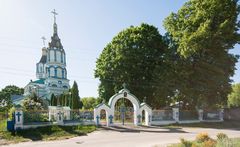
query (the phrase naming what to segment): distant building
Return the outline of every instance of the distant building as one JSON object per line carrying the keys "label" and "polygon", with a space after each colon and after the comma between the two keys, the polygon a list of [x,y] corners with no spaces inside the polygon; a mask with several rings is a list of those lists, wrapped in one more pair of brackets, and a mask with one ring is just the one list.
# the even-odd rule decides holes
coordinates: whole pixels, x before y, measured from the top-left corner
{"label": "distant building", "polygon": [[60,39],[57,32],[56,16],[54,16],[58,14],[54,10],[52,13],[54,14],[53,35],[50,42],[49,41],[48,47],[43,47],[42,50],[42,56],[40,60],[36,65],[36,76],[37,80],[32,81],[32,79],[24,88],[24,97],[28,96],[34,92],[40,97],[44,99],[50,99],[50,98],[52,94],[57,95],[59,95],[63,93],[68,91],[70,87],[69,84],[69,80],[67,79],[66,58],[66,54],[63,47]]}

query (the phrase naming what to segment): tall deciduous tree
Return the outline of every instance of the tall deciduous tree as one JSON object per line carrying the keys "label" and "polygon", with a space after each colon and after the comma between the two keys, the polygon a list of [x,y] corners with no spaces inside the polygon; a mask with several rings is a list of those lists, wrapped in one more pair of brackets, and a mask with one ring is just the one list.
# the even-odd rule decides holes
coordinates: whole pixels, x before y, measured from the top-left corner
{"label": "tall deciduous tree", "polygon": [[232,91],[228,96],[228,105],[231,107],[240,107],[240,83],[236,84],[235,83],[232,87]]}
{"label": "tall deciduous tree", "polygon": [[177,52],[179,53],[181,60],[177,65],[182,67],[176,70],[183,78],[179,80],[183,83],[178,87],[183,95],[192,99],[196,103],[207,106],[213,106],[217,104],[226,104],[227,96],[231,89],[230,78],[234,74],[235,64],[237,61],[237,56],[232,55],[228,51],[233,48],[234,45],[239,42],[239,23],[237,19],[239,12],[239,7],[236,0],[189,0],[177,13],[173,13],[165,19],[164,25],[175,43],[177,44]]}
{"label": "tall deciduous tree", "polygon": [[80,107],[80,100],[78,86],[75,80],[71,89],[71,100],[72,102],[70,107],[72,108],[70,109],[79,109]]}
{"label": "tall deciduous tree", "polygon": [[145,97],[147,98],[147,102],[151,104],[154,107],[159,107],[161,104],[155,102],[167,95],[161,92],[165,90],[159,90],[160,86],[163,89],[165,88],[161,81],[158,79],[165,79],[161,75],[165,68],[164,61],[164,52],[167,48],[164,43],[163,38],[159,33],[157,28],[151,25],[146,24],[142,24],[139,26],[134,27],[132,26],[122,31],[116,36],[113,38],[111,42],[106,45],[96,63],[95,76],[97,78],[99,78],[100,82],[99,89],[99,93],[100,97],[108,101],[111,96],[121,89],[123,83],[127,83],[127,88],[133,93],[141,100]]}

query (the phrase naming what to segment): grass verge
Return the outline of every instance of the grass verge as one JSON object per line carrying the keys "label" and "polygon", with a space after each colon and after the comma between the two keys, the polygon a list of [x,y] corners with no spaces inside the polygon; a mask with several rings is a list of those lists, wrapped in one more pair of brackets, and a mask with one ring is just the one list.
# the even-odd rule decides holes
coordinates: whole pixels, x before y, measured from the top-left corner
{"label": "grass verge", "polygon": [[23,142],[30,141],[42,141],[55,140],[59,140],[66,139],[78,136],[86,135],[86,134],[94,131],[95,129],[96,131],[96,127],[92,125],[90,126],[59,126],[56,125],[52,126],[41,127],[34,129],[20,130],[14,133],[9,132],[5,131],[0,132],[0,145],[7,144]]}
{"label": "grass verge", "polygon": [[226,120],[223,122],[214,122],[216,123],[210,122],[203,122],[199,123],[183,124],[175,124],[164,126],[167,127],[190,127],[195,128],[193,127],[198,128],[208,128],[223,129],[240,129],[240,125],[239,121],[230,121]]}

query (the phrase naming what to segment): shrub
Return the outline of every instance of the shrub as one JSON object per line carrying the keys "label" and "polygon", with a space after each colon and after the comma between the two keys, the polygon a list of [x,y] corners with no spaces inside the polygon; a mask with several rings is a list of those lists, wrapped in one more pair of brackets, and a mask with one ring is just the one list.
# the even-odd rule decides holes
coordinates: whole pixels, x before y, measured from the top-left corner
{"label": "shrub", "polygon": [[180,138],[181,144],[185,147],[191,147],[192,146],[192,142],[184,139],[185,138]]}
{"label": "shrub", "polygon": [[222,133],[218,133],[217,136],[218,141],[219,140],[228,139],[228,136],[226,134]]}
{"label": "shrub", "polygon": [[201,133],[197,135],[196,140],[197,142],[201,143],[209,140],[210,138],[207,133]]}
{"label": "shrub", "polygon": [[216,141],[213,140],[213,139],[209,139],[205,141],[204,140],[203,147],[216,147]]}

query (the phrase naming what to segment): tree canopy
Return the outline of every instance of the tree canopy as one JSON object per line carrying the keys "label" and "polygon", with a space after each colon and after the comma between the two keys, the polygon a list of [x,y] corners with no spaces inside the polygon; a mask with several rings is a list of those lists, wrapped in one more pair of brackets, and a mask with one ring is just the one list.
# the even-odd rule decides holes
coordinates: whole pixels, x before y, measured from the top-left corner
{"label": "tree canopy", "polygon": [[5,108],[3,109],[8,109],[12,107],[11,95],[22,95],[24,93],[24,89],[22,88],[20,88],[14,85],[9,85],[7,86],[0,91],[0,107]]}
{"label": "tree canopy", "polygon": [[77,109],[81,108],[80,101],[79,93],[78,86],[76,82],[75,80],[71,89],[71,98],[70,102],[71,100],[70,108],[73,109]]}
{"label": "tree canopy", "polygon": [[181,83],[183,83],[175,87],[180,90],[182,97],[189,98],[188,101],[192,101],[196,104],[201,105],[206,107],[218,104],[222,105],[226,104],[227,96],[231,89],[231,81],[230,77],[233,76],[235,67],[238,57],[228,52],[235,44],[239,42],[239,23],[237,19],[239,12],[239,7],[236,0],[189,0],[177,13],[173,13],[164,20],[164,25],[169,34],[170,38],[175,44],[177,57],[178,61],[175,65],[175,70],[182,76],[176,80]]}
{"label": "tree canopy", "polygon": [[239,27],[239,23],[237,19],[240,9],[238,3],[237,5],[238,0],[191,0],[186,2],[182,8],[176,13],[171,13],[171,15],[165,19],[164,24],[167,31],[172,35],[173,39],[178,45],[178,51],[185,57],[201,52],[201,53],[218,54],[229,49],[233,48],[236,43],[239,42],[239,32],[238,34]]}
{"label": "tree canopy", "polygon": [[94,109],[94,107],[98,105],[98,103],[99,105],[101,100],[99,98],[89,97],[83,97],[85,98],[81,98],[81,101],[83,105],[83,109],[87,110]]}
{"label": "tree canopy", "polygon": [[234,84],[232,87],[232,91],[228,96],[228,105],[231,107],[240,107],[240,83],[236,83],[238,84]]}
{"label": "tree canopy", "polygon": [[146,24],[142,24],[139,26],[132,26],[124,30],[119,33],[113,38],[111,42],[106,45],[96,63],[95,75],[101,82],[99,86],[99,95],[107,101],[114,94],[119,90],[122,89],[122,84],[127,82],[127,88],[133,93],[141,100],[146,97],[148,102],[152,105],[156,104],[155,101],[160,100],[157,98],[162,96],[157,89],[159,87],[159,77],[165,67],[163,63],[164,61],[164,53],[167,48],[164,42],[163,37],[159,33],[157,28],[151,25]]}

